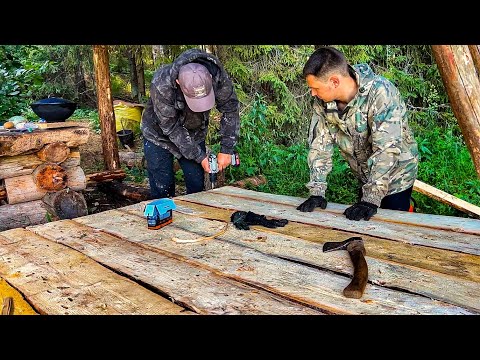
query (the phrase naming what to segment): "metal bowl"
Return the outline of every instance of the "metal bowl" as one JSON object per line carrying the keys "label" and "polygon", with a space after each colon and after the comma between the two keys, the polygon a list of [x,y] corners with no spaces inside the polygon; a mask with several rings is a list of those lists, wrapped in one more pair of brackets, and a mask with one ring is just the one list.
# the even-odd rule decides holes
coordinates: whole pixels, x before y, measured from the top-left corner
{"label": "metal bowl", "polygon": [[53,98],[48,98],[39,100],[35,102],[30,105],[34,113],[41,118],[46,120],[46,122],[62,122],[69,118],[73,114],[77,107],[76,103],[72,101],[60,98],[55,98],[51,97]]}

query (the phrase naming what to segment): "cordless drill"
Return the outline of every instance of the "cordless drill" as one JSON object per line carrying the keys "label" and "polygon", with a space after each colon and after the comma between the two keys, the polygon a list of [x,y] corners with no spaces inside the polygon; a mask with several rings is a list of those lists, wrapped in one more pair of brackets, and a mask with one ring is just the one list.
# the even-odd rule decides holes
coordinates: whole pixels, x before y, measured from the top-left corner
{"label": "cordless drill", "polygon": [[[217,179],[217,174],[219,170],[218,167],[218,163],[216,154],[210,153],[208,157],[209,167],[210,165],[210,170],[209,177],[212,188],[212,189],[215,188],[216,183]],[[235,153],[231,154],[231,164],[232,166],[236,167],[240,165],[240,161],[238,153]]]}

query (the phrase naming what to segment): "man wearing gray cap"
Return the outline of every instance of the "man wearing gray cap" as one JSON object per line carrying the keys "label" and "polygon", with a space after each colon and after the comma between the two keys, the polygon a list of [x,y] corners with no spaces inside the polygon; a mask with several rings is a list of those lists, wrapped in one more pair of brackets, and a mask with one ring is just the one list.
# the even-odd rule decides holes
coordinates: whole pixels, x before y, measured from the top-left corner
{"label": "man wearing gray cap", "polygon": [[172,63],[161,66],[154,74],[150,88],[150,98],[142,115],[141,128],[144,139],[144,150],[152,198],[175,197],[175,179],[173,169],[173,158],[177,158],[183,171],[187,193],[194,193],[204,190],[204,172],[210,172],[206,151],[205,139],[207,134],[210,112],[215,105],[221,114],[220,127],[220,142],[221,148],[217,159],[219,172],[231,165],[231,155],[238,140],[240,124],[239,104],[232,82],[217,57],[198,49],[189,49],[177,57]]}

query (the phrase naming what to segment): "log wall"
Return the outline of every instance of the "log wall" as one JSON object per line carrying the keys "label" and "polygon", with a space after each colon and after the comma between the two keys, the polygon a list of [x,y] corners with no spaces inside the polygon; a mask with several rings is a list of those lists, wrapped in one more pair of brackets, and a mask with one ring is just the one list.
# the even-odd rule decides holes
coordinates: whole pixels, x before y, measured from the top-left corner
{"label": "log wall", "polygon": [[84,144],[88,141],[89,127],[62,124],[63,126],[31,133],[17,134],[0,134],[4,141],[1,147],[0,156],[0,231],[37,224],[45,223],[49,221],[87,215],[87,207],[82,191],[87,187],[87,178],[83,170],[80,166],[80,155],[78,146]]}

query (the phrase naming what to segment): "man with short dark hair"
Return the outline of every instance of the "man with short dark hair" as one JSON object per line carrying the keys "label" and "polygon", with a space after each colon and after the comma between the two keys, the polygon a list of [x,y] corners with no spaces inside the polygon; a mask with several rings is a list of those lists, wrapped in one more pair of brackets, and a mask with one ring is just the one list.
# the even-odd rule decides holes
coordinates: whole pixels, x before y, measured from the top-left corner
{"label": "man with short dark hair", "polygon": [[410,199],[418,168],[418,153],[417,144],[408,125],[406,106],[398,90],[393,83],[381,76],[374,73],[368,64],[349,65],[343,53],[333,47],[321,47],[312,54],[304,66],[303,74],[314,98],[314,111],[309,130],[309,147],[308,162],[310,170],[310,180],[306,185],[310,192],[310,197],[296,208],[304,212],[313,211],[315,207],[326,208],[327,204],[325,197],[327,186],[327,176],[332,168],[332,155],[335,143],[347,161],[352,171],[362,185],[358,201],[343,212],[349,220],[368,220],[381,208],[407,211],[410,206]]}
{"label": "man with short dark hair", "polygon": [[177,158],[183,171],[187,193],[194,193],[204,190],[204,172],[210,172],[206,151],[205,139],[208,129],[210,111],[216,105],[217,110],[222,113],[220,122],[221,148],[217,158],[219,171],[223,170],[231,164],[231,155],[238,140],[240,124],[239,104],[232,82],[217,57],[198,49],[189,49],[177,57],[172,63],[161,66],[154,74],[150,88],[150,98],[142,115],[141,128],[144,139],[144,150],[152,198],[175,197],[175,179],[173,169],[173,158]]}

